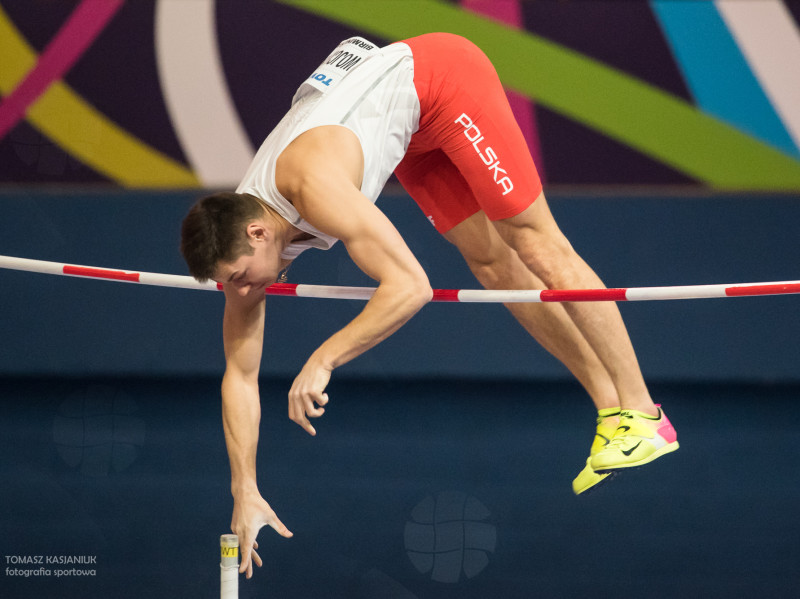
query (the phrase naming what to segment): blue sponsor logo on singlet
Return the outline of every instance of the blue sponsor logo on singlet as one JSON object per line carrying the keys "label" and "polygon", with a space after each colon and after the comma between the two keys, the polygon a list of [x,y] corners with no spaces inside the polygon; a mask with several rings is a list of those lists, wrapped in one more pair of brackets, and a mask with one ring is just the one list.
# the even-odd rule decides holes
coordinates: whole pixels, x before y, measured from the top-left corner
{"label": "blue sponsor logo on singlet", "polygon": [[318,81],[329,87],[333,80],[334,79],[322,73],[313,73],[310,78],[311,79]]}

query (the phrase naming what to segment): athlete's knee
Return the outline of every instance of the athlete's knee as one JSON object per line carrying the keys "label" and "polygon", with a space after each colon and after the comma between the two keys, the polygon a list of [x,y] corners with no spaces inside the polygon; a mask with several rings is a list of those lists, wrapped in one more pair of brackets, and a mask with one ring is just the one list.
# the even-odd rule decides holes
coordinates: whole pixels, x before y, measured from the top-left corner
{"label": "athlete's knee", "polygon": [[515,263],[519,261],[511,248],[507,247],[501,248],[496,248],[491,253],[472,255],[463,255],[470,270],[483,287],[490,289],[496,289],[505,286],[509,276],[513,274]]}
{"label": "athlete's knee", "polygon": [[570,268],[576,254],[572,246],[565,236],[559,232],[543,232],[530,229],[522,229],[513,237],[513,248],[523,263],[535,274],[548,283],[557,278],[559,273]]}
{"label": "athlete's knee", "polygon": [[468,263],[469,267],[472,273],[482,286],[488,289],[494,289],[499,288],[503,275],[502,267],[495,263]]}

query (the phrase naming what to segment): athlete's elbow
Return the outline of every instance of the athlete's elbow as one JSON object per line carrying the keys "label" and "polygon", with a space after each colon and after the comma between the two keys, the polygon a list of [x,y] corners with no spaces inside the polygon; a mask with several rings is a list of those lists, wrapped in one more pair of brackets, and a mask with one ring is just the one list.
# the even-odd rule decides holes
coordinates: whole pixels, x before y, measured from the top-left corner
{"label": "athlete's elbow", "polygon": [[422,273],[406,273],[402,276],[382,280],[378,288],[378,292],[390,306],[389,310],[398,318],[404,321],[417,312],[433,298],[433,291],[424,272]]}
{"label": "athlete's elbow", "polygon": [[426,275],[415,277],[414,283],[410,286],[409,301],[414,307],[415,311],[417,311],[423,307],[433,299],[433,291]]}

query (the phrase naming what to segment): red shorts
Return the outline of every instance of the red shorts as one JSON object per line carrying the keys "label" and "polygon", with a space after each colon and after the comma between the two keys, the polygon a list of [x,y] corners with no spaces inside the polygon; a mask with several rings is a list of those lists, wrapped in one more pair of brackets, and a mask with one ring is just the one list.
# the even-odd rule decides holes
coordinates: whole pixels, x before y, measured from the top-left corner
{"label": "red shorts", "polygon": [[395,171],[397,178],[441,234],[482,209],[492,221],[517,215],[531,205],[542,191],[542,184],[524,138],[515,120],[500,81],[492,64],[479,48],[464,38],[452,34],[434,33],[404,40],[414,55],[414,81],[421,108],[419,130],[412,137],[407,153]]}

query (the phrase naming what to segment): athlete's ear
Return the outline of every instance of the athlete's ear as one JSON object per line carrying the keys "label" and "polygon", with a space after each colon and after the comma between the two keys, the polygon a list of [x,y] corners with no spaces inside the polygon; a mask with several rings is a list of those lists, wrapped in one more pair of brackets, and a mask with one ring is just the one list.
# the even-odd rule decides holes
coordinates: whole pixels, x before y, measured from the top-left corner
{"label": "athlete's ear", "polygon": [[269,236],[269,232],[262,222],[258,221],[254,221],[247,225],[246,232],[249,240],[254,241],[263,241],[267,240]]}

